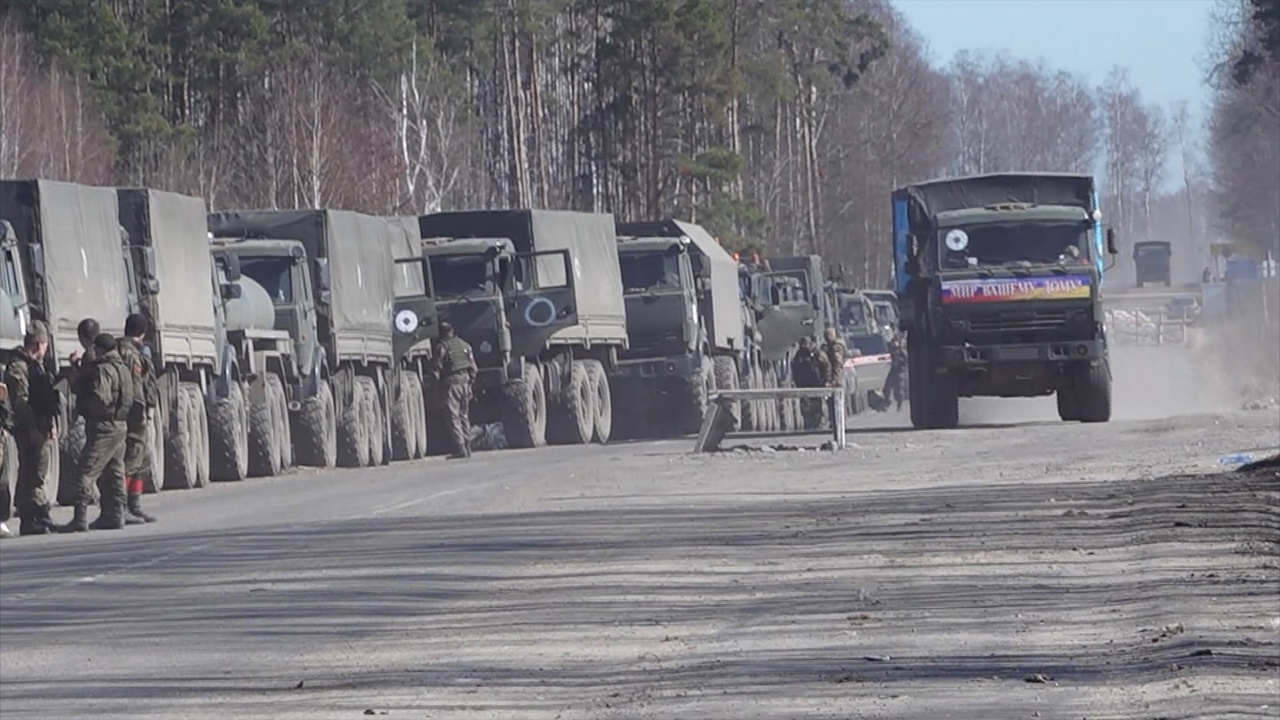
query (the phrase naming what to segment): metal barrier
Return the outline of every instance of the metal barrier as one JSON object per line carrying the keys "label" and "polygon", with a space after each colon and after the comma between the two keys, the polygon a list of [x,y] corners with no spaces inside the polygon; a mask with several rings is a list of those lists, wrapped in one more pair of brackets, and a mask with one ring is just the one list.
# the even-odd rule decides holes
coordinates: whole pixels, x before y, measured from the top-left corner
{"label": "metal barrier", "polygon": [[718,449],[721,441],[732,431],[735,420],[729,406],[732,401],[770,399],[826,399],[835,396],[838,400],[833,403],[832,421],[834,438],[833,449],[843,449],[847,448],[846,425],[843,397],[846,391],[843,387],[789,388],[725,390],[711,394],[693,452],[713,452]]}

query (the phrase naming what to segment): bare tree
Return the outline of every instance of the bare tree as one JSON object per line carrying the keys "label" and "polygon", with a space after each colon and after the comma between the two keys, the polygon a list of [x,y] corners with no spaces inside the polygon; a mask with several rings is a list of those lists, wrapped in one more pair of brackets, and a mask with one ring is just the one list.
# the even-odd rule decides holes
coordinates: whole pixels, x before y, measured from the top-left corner
{"label": "bare tree", "polygon": [[1150,104],[1141,106],[1134,113],[1134,139],[1137,144],[1137,175],[1139,182],[1138,189],[1141,195],[1143,232],[1145,237],[1152,237],[1151,211],[1153,199],[1164,179],[1167,166],[1170,136],[1163,110],[1157,105]]}

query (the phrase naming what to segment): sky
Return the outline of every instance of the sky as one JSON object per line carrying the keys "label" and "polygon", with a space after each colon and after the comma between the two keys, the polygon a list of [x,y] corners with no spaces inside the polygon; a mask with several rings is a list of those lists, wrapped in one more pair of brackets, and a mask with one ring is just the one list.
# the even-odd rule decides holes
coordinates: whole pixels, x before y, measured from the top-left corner
{"label": "sky", "polygon": [[1099,86],[1114,66],[1128,67],[1131,81],[1145,99],[1168,107],[1178,101],[1186,100],[1193,117],[1203,122],[1210,98],[1202,69],[1214,0],[893,0],[895,6],[924,38],[936,64],[946,66],[959,50],[1005,51],[1013,56],[1030,60],[1043,59],[1051,66],[1080,74]]}

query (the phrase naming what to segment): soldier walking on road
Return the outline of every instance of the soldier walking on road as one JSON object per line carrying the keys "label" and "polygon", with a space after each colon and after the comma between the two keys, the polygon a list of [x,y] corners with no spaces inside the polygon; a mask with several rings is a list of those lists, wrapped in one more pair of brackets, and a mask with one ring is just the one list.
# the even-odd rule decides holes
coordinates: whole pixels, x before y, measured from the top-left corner
{"label": "soldier walking on road", "polygon": [[[826,371],[825,386],[835,388],[842,388],[844,384],[844,368],[848,353],[847,347],[834,328],[827,328],[824,333],[824,341],[821,350],[826,359]],[[843,395],[836,395],[829,398],[828,407],[834,424],[834,413],[844,411]]]}
{"label": "soldier walking on road", "polygon": [[57,529],[51,517],[51,506],[45,492],[57,446],[56,420],[60,413],[61,399],[43,363],[50,343],[48,332],[44,323],[35,322],[26,334],[23,345],[5,372],[4,381],[14,413],[14,436],[18,454],[18,475],[16,493],[16,510],[21,521],[20,535],[46,534]]}
{"label": "soldier walking on road", "polygon": [[133,404],[127,420],[128,428],[125,452],[125,483],[128,501],[125,518],[145,523],[154,522],[156,518],[144,512],[141,506],[141,498],[147,480],[151,479],[152,461],[150,450],[150,415],[157,406],[159,394],[149,347],[142,343],[149,326],[145,316],[136,313],[128,316],[125,325],[125,337],[118,342],[118,349],[125,364],[131,370],[134,383]]}
{"label": "soldier walking on road", "polygon": [[[63,532],[81,532],[91,529],[121,529],[126,523],[125,510],[124,463],[128,415],[133,405],[134,382],[130,368],[124,363],[117,348],[117,339],[103,332],[92,341],[93,360],[78,374],[75,392],[78,411],[85,418],[86,442],[80,458],[79,482],[75,490],[74,520],[59,529]],[[93,487],[96,480],[101,498],[101,514],[92,524],[87,523],[87,508],[93,501]]]}
{"label": "soldier walking on road", "polygon": [[454,329],[450,323],[443,321],[440,325],[441,342],[434,361],[436,371],[441,381],[449,417],[451,434],[454,446],[453,458],[470,457],[470,434],[469,407],[472,396],[472,386],[477,370],[472,348],[467,342],[456,336]]}
{"label": "soldier walking on road", "polygon": [[892,399],[896,402],[897,410],[901,411],[904,400],[904,384],[907,362],[907,355],[905,343],[900,332],[894,335],[889,344],[891,363],[882,393],[886,402]]}

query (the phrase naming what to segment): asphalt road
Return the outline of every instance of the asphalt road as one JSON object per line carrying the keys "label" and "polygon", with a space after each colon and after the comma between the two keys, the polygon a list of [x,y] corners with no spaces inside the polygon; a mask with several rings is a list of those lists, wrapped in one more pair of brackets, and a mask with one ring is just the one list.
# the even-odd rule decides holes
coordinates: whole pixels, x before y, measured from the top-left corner
{"label": "asphalt road", "polygon": [[[1136,357],[1117,372],[1130,377],[1111,424],[1086,426],[1043,418],[1045,402],[1011,406],[976,400],[961,407],[967,426],[957,431],[906,432],[899,414],[856,419],[849,449],[838,453],[767,448],[760,439],[726,441],[742,448],[712,456],[689,454],[692,440],[477,454],[470,461],[434,461],[356,472],[309,473],[147,498],[160,523],[121,530],[0,542],[0,717],[9,718],[415,718],[1098,718],[1277,717],[1280,712],[1280,477],[1215,474],[1223,454],[1280,443],[1275,414],[1187,407],[1161,412],[1160,399],[1138,390],[1154,359]],[[823,438],[805,437],[788,444],[817,445]]]}

